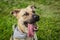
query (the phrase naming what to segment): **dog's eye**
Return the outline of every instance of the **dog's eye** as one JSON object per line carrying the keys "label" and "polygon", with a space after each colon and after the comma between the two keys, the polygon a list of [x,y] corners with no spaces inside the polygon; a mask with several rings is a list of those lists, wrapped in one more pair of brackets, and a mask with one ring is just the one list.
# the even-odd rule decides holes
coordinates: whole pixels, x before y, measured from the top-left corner
{"label": "dog's eye", "polygon": [[26,16],[30,14],[26,12],[24,15],[26,15]]}
{"label": "dog's eye", "polygon": [[35,13],[35,11],[31,11],[34,13]]}

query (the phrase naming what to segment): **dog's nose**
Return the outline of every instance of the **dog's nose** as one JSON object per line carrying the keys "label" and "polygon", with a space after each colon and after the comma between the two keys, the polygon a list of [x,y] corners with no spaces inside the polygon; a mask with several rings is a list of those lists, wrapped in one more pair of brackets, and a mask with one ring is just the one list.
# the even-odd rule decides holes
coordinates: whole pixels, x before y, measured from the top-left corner
{"label": "dog's nose", "polygon": [[39,16],[37,15],[33,15],[33,18],[35,21],[39,21]]}

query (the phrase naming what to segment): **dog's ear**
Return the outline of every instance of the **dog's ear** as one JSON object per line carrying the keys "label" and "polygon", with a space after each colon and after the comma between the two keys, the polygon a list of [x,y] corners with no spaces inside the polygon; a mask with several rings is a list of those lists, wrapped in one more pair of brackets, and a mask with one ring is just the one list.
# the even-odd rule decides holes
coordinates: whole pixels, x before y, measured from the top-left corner
{"label": "dog's ear", "polygon": [[35,5],[30,5],[26,8],[32,8],[30,9],[35,10],[36,9]]}
{"label": "dog's ear", "polygon": [[20,11],[20,9],[16,9],[12,11],[11,14],[15,16],[17,16],[17,15]]}
{"label": "dog's ear", "polygon": [[37,8],[33,5],[29,6],[33,9]]}

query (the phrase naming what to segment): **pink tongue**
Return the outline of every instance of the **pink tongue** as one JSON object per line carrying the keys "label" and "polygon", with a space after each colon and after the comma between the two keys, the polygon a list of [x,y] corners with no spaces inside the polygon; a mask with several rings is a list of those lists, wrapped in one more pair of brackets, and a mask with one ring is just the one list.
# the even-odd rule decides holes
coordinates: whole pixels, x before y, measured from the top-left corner
{"label": "pink tongue", "polygon": [[34,35],[34,31],[33,31],[35,26],[32,24],[28,24],[28,37],[33,37]]}

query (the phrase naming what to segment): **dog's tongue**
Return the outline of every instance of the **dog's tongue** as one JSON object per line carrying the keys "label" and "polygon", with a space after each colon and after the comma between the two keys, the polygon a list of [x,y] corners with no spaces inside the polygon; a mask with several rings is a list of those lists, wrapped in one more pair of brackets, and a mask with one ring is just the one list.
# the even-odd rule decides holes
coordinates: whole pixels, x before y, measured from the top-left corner
{"label": "dog's tongue", "polygon": [[33,37],[34,35],[34,30],[33,32],[35,25],[31,24],[28,23],[28,37]]}

